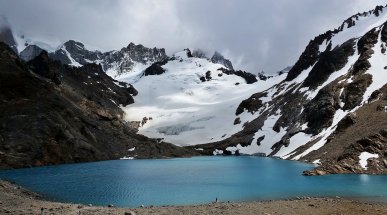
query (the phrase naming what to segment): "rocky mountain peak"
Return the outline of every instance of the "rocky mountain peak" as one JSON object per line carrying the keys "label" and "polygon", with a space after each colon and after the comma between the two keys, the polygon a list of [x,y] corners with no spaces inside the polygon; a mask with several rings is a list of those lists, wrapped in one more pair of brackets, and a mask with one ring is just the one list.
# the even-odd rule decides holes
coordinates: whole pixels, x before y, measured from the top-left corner
{"label": "rocky mountain peak", "polygon": [[36,45],[29,45],[19,54],[21,59],[25,61],[29,61],[40,55],[44,50]]}
{"label": "rocky mountain peak", "polygon": [[[373,19],[380,19],[380,15],[386,16],[386,6],[378,6],[374,9],[367,12],[359,13],[350,17],[343,22],[337,29],[331,30],[319,35],[309,42],[309,43],[297,62],[289,72],[286,81],[290,81],[293,80],[300,75],[302,71],[311,67],[323,56],[322,53],[332,51],[330,50],[336,48],[336,46],[341,45],[346,41],[342,41],[339,39],[345,37],[335,37],[350,28],[352,32],[352,38],[347,38],[347,41],[353,39],[357,39],[363,36],[364,32],[362,25],[367,25],[368,20],[371,24]],[[382,23],[376,22],[376,25],[374,26],[384,24]]]}
{"label": "rocky mountain peak", "polygon": [[215,51],[215,52],[211,58],[211,61],[214,63],[218,63],[223,65],[227,68],[231,70],[234,70],[233,66],[230,60],[227,59],[221,54],[217,51]]}
{"label": "rocky mountain peak", "polygon": [[137,45],[131,42],[127,47],[122,49],[121,52],[123,52],[128,55],[128,56],[132,61],[139,62],[144,64],[150,61],[150,62],[154,62],[161,61],[167,58],[168,57],[165,52],[165,48],[155,48],[157,47],[152,48],[148,48],[140,44]]}

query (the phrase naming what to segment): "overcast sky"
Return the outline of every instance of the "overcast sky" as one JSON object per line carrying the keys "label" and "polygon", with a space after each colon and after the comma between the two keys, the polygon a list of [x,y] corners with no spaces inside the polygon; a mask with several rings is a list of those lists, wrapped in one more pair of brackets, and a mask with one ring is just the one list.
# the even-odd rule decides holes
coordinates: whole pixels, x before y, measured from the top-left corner
{"label": "overcast sky", "polygon": [[319,34],[337,27],[348,17],[358,12],[368,11],[378,5],[387,5],[387,0],[61,0],[0,0],[0,14],[6,17],[14,30],[36,38],[47,38],[51,40],[63,42],[70,39],[80,41],[105,50],[119,49],[130,42],[139,43],[149,47],[165,47],[169,55],[184,48],[200,48],[210,52],[218,50],[233,61],[234,67],[247,70],[253,73],[263,70],[267,72],[275,72],[289,65],[293,65],[311,38]]}

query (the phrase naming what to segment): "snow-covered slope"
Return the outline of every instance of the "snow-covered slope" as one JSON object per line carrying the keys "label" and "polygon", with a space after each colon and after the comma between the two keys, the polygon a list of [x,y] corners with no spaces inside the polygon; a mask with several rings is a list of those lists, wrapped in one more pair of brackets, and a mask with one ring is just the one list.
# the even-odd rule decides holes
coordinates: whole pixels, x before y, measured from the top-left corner
{"label": "snow-covered slope", "polygon": [[[139,121],[139,133],[155,138],[164,138],[164,140],[181,146],[212,142],[226,138],[243,129],[241,123],[234,125],[235,115],[235,111],[241,101],[254,92],[266,89],[285,78],[285,75],[272,78],[267,81],[259,81],[252,84],[247,84],[244,78],[238,76],[233,74],[228,75],[219,68],[226,69],[224,65],[213,63],[208,59],[192,57],[188,57],[186,50],[176,54],[161,67],[166,71],[159,75],[151,75],[145,76],[143,68],[141,68],[117,77],[119,81],[130,83],[138,90],[139,94],[135,98],[135,104],[125,107],[126,117],[126,121]],[[242,117],[242,122],[247,120]]]}
{"label": "snow-covered slope", "polygon": [[[256,116],[246,123],[242,131],[235,134],[225,140],[199,146],[208,154],[222,152],[228,154],[242,153],[247,154],[263,154],[280,157],[286,159],[317,161],[324,163],[336,159],[347,145],[328,145],[335,137],[343,132],[354,123],[361,123],[351,118],[376,101],[383,104],[383,97],[387,98],[383,90],[387,83],[387,58],[386,53],[387,31],[387,8],[378,6],[374,10],[353,16],[347,20],[338,28],[320,35],[311,41],[300,58],[289,72],[285,80],[264,91],[256,93],[241,103],[239,109],[243,117],[248,114]],[[375,127],[376,133],[380,129],[387,129],[387,124],[382,124],[382,127]],[[358,137],[364,137],[371,134],[365,133]]]}

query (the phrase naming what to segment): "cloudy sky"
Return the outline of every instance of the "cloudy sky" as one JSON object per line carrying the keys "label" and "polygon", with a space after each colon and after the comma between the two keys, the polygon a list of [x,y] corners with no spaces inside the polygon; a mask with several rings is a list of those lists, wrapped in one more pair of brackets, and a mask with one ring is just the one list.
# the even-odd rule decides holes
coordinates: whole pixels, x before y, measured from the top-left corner
{"label": "cloudy sky", "polygon": [[387,0],[61,0],[0,0],[0,15],[5,16],[15,32],[20,32],[31,37],[46,40],[61,42],[71,39],[77,40],[105,50],[118,49],[132,42],[151,47],[165,47],[169,55],[186,47],[193,49],[200,48],[209,52],[218,50],[231,59],[237,68],[244,69],[254,73],[263,70],[268,73],[277,71],[289,65],[293,65],[311,38],[319,34],[339,26],[343,20],[358,12],[368,11],[378,5],[387,5]]}

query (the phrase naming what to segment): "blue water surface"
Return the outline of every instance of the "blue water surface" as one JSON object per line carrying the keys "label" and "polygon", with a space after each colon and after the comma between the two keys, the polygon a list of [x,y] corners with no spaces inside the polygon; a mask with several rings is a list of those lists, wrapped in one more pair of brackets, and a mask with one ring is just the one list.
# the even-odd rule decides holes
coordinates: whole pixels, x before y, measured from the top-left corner
{"label": "blue water surface", "polygon": [[299,196],[337,196],[367,199],[376,199],[383,202],[387,202],[387,176],[351,175],[338,175],[307,177],[301,175],[303,170],[312,169],[312,165],[299,162],[257,157],[230,157],[214,156],[212,157],[202,157],[154,160],[121,160],[52,166],[23,169],[0,171],[0,178],[15,182],[33,191],[43,194],[46,198],[57,201],[99,205],[112,204],[118,206],[137,207],[141,205],[182,205],[208,203],[217,198],[221,201],[242,201],[293,198]]}

